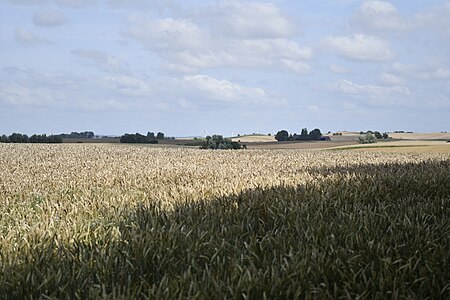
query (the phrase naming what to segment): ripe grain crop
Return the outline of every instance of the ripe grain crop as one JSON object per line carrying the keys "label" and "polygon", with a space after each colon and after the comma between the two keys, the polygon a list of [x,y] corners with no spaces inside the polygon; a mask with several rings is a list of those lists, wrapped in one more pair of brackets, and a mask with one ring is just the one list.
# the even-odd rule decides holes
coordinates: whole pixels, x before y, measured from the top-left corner
{"label": "ripe grain crop", "polygon": [[0,295],[7,299],[44,298],[168,298],[366,298],[375,299],[398,298],[450,298],[450,158],[446,155],[390,154],[342,151],[253,150],[225,151],[109,145],[29,145],[0,144]]}

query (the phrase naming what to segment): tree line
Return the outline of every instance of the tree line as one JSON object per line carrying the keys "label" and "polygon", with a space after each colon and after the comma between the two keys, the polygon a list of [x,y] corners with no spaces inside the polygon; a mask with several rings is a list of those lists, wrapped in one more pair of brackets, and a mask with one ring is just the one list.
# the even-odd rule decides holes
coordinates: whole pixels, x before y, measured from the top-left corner
{"label": "tree line", "polygon": [[87,138],[89,139],[94,138],[95,135],[94,132],[90,131],[85,131],[83,132],[71,132],[70,134],[66,134],[64,133],[57,136],[59,136],[64,139],[65,138]]}
{"label": "tree line", "polygon": [[3,143],[62,143],[62,138],[58,135],[51,135],[47,136],[46,134],[40,134],[42,135],[34,134],[29,137],[25,134],[15,133],[12,134],[8,136],[3,134],[0,138],[0,142]]}
{"label": "tree line", "polygon": [[158,144],[159,140],[163,140],[165,137],[164,133],[160,132],[158,132],[156,136],[155,136],[154,132],[148,132],[147,135],[143,135],[139,133],[131,134],[126,133],[120,138],[120,142],[123,143],[129,143]]}
{"label": "tree line", "polygon": [[322,136],[321,130],[317,128],[309,132],[308,132],[307,128],[303,128],[300,134],[295,133],[291,134],[286,130],[279,130],[275,136],[276,141],[310,141],[319,140]]}

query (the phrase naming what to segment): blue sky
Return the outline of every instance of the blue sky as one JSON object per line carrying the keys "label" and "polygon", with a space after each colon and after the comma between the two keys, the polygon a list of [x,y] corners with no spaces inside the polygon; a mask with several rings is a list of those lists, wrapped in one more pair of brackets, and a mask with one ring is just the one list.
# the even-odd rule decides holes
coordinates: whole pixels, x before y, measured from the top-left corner
{"label": "blue sky", "polygon": [[294,1],[281,0],[267,1],[219,0],[215,1],[133,0],[0,0],[0,133],[55,133],[90,130],[100,134],[119,134],[130,132],[162,131],[171,136],[203,135],[207,132],[228,135],[239,133],[273,133],[281,129],[297,133],[304,127],[319,128],[323,131],[361,130],[437,132],[450,130],[450,1],[434,1],[404,0],[396,1],[314,0]]}

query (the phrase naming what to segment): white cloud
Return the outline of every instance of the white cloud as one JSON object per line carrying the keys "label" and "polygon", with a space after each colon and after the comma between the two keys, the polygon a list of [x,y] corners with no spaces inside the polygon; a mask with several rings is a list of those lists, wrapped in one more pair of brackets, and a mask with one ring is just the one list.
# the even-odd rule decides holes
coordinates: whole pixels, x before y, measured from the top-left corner
{"label": "white cloud", "polygon": [[386,84],[389,85],[394,85],[394,86],[398,85],[402,85],[405,83],[405,79],[399,76],[389,73],[383,72],[380,76],[380,78],[381,82]]}
{"label": "white cloud", "polygon": [[370,0],[368,1],[364,1],[356,12],[353,17],[353,24],[360,27],[371,30],[396,31],[400,31],[408,29],[411,27],[409,23],[398,14],[397,8],[391,3],[387,1],[378,1]]}
{"label": "white cloud", "polygon": [[289,71],[299,74],[310,74],[312,71],[311,67],[306,63],[302,61],[298,61],[286,59],[283,59],[282,62],[284,68]]}
{"label": "white cloud", "polygon": [[310,67],[305,61],[309,60],[313,55],[312,50],[305,47],[300,47],[297,43],[283,39],[270,39],[266,40],[240,40],[216,41],[213,42],[210,49],[191,51],[170,52],[160,54],[169,62],[169,69],[190,72],[196,72],[202,69],[221,67],[269,67],[282,69],[291,72],[303,74],[310,72]]}
{"label": "white cloud", "polygon": [[403,76],[412,78],[420,80],[450,80],[450,68],[445,66],[429,67],[431,66],[425,67],[420,67],[416,65],[396,63],[393,66],[393,71]]}
{"label": "white cloud", "polygon": [[36,12],[33,16],[33,21],[36,26],[41,26],[48,27],[61,25],[65,23],[66,19],[64,15],[61,11],[53,9],[41,9]]}
{"label": "white cloud", "polygon": [[83,8],[91,6],[98,4],[98,0],[5,0],[13,4],[19,5],[34,6],[40,7],[54,5],[62,7],[77,8]]}
{"label": "white cloud", "polygon": [[150,9],[154,10],[163,11],[166,9],[173,8],[177,7],[176,3],[172,0],[108,0],[109,5],[114,8],[125,9],[133,8],[144,9]]}
{"label": "white cloud", "polygon": [[110,73],[119,72],[126,72],[128,69],[127,65],[119,59],[102,51],[95,50],[89,49],[77,49],[71,51],[72,55],[78,57],[85,65],[93,66],[102,71]]}
{"label": "white cloud", "polygon": [[445,2],[427,11],[418,14],[414,16],[414,22],[416,27],[428,30],[432,33],[438,33],[442,37],[446,38],[447,40],[450,39],[450,1],[443,1]]}
{"label": "white cloud", "polygon": [[196,75],[192,76],[187,76],[183,77],[182,82],[183,87],[192,92],[200,94],[207,99],[214,101],[229,103],[244,103],[261,104],[267,102],[269,98],[268,94],[263,89],[259,88],[241,86],[224,79],[223,80],[219,80],[206,75]]}
{"label": "white cloud", "polygon": [[375,96],[395,94],[402,94],[407,95],[411,94],[410,90],[407,87],[401,86],[388,87],[372,85],[362,85],[356,84],[348,80],[342,79],[337,82],[334,85],[336,91],[351,95],[371,95]]}
{"label": "white cloud", "polygon": [[105,79],[108,86],[112,90],[116,91],[122,95],[125,95],[131,97],[150,97],[153,93],[153,89],[151,84],[140,78],[132,76],[127,76],[124,75],[120,76],[109,76]]}
{"label": "white cloud", "polygon": [[44,73],[27,70],[13,69],[15,70],[5,70],[9,75],[8,79],[0,84],[0,102],[12,104],[18,106],[41,107],[47,107],[82,110],[121,110],[140,109],[139,102],[135,101],[130,101],[131,98],[121,92],[119,88],[111,86],[104,77],[85,77],[62,73]]}
{"label": "white cloud", "polygon": [[31,87],[26,86],[16,83],[2,83],[0,86],[0,100],[7,103],[15,105],[34,106],[47,106],[55,104],[55,101],[52,94],[52,92],[49,88]]}
{"label": "white cloud", "polygon": [[332,36],[324,38],[324,45],[331,51],[339,55],[349,59],[365,61],[385,61],[392,58],[392,54],[387,43],[383,40],[374,36],[370,36],[362,34],[355,34],[352,36]]}
{"label": "white cloud", "polygon": [[313,51],[307,47],[302,47],[294,41],[284,38],[244,38],[240,36],[224,36],[211,33],[211,28],[204,24],[200,27],[199,23],[189,19],[155,18],[146,18],[142,16],[135,16],[130,19],[127,27],[123,35],[139,42],[147,49],[157,53],[164,61],[163,67],[171,72],[190,73],[196,73],[204,69],[222,67],[253,67],[258,66],[279,68],[279,69],[303,74],[309,72],[309,67],[305,62],[313,57]]}
{"label": "white cloud", "polygon": [[345,79],[342,79],[332,85],[332,91],[352,98],[357,99],[361,102],[377,107],[386,107],[399,106],[408,104],[412,94],[408,87],[402,86],[390,86],[390,87],[366,84],[366,85],[357,84]]}
{"label": "white cloud", "polygon": [[349,70],[346,68],[335,64],[331,64],[329,67],[330,70],[334,73],[340,74],[344,74],[349,73]]}
{"label": "white cloud", "polygon": [[208,7],[200,11],[199,15],[202,20],[206,20],[210,25],[212,29],[217,34],[245,39],[260,39],[279,38],[292,36],[297,31],[296,27],[286,15],[284,15],[276,5],[270,3],[250,2],[244,2],[232,0],[227,0]]}
{"label": "white cloud", "polygon": [[20,44],[28,46],[34,46],[40,44],[48,44],[49,42],[47,39],[40,37],[25,29],[24,28],[16,27],[14,34],[14,37],[16,41]]}
{"label": "white cloud", "polygon": [[138,16],[134,16],[129,18],[129,23],[125,32],[124,33],[125,36],[135,39],[142,43],[146,48],[154,50],[175,51],[202,49],[208,45],[209,35],[201,30],[198,26],[188,19],[174,19],[170,18],[154,19],[149,19]]}

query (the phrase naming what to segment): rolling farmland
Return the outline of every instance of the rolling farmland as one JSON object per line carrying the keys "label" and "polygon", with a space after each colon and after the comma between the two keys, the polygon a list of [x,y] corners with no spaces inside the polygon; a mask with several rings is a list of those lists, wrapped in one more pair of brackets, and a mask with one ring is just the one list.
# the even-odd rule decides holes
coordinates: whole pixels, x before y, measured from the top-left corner
{"label": "rolling farmland", "polygon": [[356,297],[376,299],[395,298],[450,298],[450,156],[435,154],[407,154],[348,151],[250,150],[226,151],[97,144],[62,144],[56,145],[0,144],[0,254],[0,294],[7,298],[167,298],[323,298]]}

